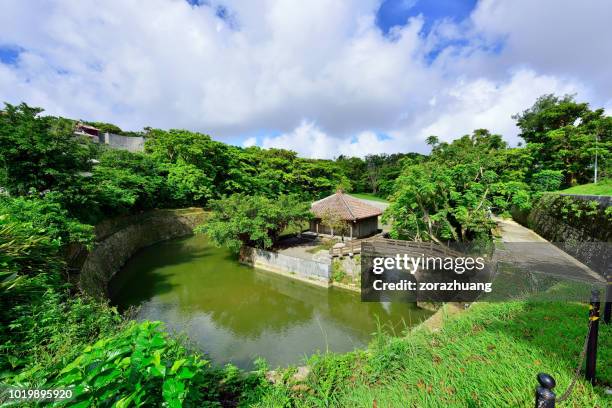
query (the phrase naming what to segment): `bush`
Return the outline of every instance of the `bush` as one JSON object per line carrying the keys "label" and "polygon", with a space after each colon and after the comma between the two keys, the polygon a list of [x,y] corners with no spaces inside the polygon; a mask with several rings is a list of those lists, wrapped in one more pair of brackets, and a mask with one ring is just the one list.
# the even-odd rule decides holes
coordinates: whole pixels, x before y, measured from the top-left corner
{"label": "bush", "polygon": [[184,403],[194,403],[202,397],[199,385],[204,381],[202,368],[209,363],[186,354],[177,342],[168,339],[167,335],[160,331],[158,323],[145,322],[140,324],[132,324],[115,336],[104,338],[85,348],[82,354],[64,368],[53,383],[57,387],[74,387],[74,398],[66,404],[73,406],[120,406],[139,405],[160,406],[164,402],[171,407],[180,407]]}
{"label": "bush", "polygon": [[3,223],[12,222],[18,224],[23,228],[27,228],[37,235],[46,237],[60,245],[71,243],[78,243],[89,247],[93,242],[93,229],[91,225],[83,224],[69,215],[67,211],[57,201],[57,194],[49,193],[42,198],[34,197],[0,197],[0,216]]}
{"label": "bush", "polygon": [[554,191],[558,190],[561,186],[564,179],[563,171],[551,170],[543,170],[532,175],[531,185],[532,189],[537,192]]}
{"label": "bush", "polygon": [[334,259],[332,263],[332,280],[336,282],[340,282],[346,277],[346,273],[343,267],[342,262],[340,259]]}
{"label": "bush", "polygon": [[236,367],[229,366],[224,369],[212,367],[209,361],[187,351],[178,341],[171,338],[163,331],[160,322],[132,323],[116,335],[103,338],[91,346],[87,346],[79,356],[61,370],[52,385],[59,388],[74,387],[74,398],[66,402],[66,406],[77,407],[108,407],[112,406],[123,407],[132,406],[205,407],[235,405],[236,400],[247,397],[245,390],[252,390],[256,396],[257,391],[252,389],[262,385],[262,372],[244,377]]}

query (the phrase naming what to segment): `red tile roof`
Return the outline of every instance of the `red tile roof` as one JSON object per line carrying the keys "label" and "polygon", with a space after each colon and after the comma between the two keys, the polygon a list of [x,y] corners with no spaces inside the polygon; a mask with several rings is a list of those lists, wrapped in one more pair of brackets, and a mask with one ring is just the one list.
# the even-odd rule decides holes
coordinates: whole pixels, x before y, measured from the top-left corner
{"label": "red tile roof", "polygon": [[334,194],[321,200],[314,202],[311,206],[311,210],[316,217],[321,218],[326,212],[330,211],[334,213],[339,214],[342,219],[349,221],[353,221],[381,215],[382,211],[378,208],[368,204],[356,198],[339,191]]}

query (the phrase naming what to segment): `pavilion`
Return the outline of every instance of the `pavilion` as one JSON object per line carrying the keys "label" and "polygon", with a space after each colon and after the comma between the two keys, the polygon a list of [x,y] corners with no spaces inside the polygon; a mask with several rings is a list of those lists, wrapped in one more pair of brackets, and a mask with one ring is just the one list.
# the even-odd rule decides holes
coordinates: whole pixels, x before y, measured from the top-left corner
{"label": "pavilion", "polygon": [[338,221],[346,223],[346,228],[340,228],[336,227],[336,233],[341,233],[351,238],[361,238],[375,234],[378,230],[378,218],[382,213],[381,209],[368,204],[361,200],[344,193],[342,190],[338,190],[336,193],[313,203],[310,208],[315,218],[310,223],[310,231],[319,234],[325,234],[334,235],[334,228],[326,224],[325,219],[336,218]]}

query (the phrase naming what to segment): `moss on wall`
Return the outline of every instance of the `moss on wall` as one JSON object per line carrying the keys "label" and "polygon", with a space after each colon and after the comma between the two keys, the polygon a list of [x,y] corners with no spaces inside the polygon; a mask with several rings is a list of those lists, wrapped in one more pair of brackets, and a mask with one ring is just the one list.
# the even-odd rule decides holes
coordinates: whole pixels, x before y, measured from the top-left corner
{"label": "moss on wall", "polygon": [[599,202],[573,196],[553,194],[545,194],[536,201],[527,217],[516,216],[517,221],[525,224],[540,235],[600,273],[605,274],[606,265],[610,260],[610,249],[612,241],[612,208]]}
{"label": "moss on wall", "polygon": [[586,200],[580,197],[552,194],[544,194],[534,205],[527,219],[528,225],[545,238],[553,242],[578,241],[593,241],[612,242],[612,213],[606,211],[607,207],[602,205],[596,201]]}

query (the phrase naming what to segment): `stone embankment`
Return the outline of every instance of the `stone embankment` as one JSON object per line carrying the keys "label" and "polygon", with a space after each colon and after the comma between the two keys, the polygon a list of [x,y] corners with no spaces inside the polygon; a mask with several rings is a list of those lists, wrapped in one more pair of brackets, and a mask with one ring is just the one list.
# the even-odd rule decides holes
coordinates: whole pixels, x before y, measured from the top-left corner
{"label": "stone embankment", "polygon": [[153,210],[141,214],[123,217],[105,221],[95,227],[96,241],[92,250],[88,252],[82,250],[78,279],[78,284],[82,291],[96,297],[101,298],[107,296],[108,284],[111,279],[130,258],[140,249],[162,241],[192,234],[194,227],[204,221],[206,214],[201,208],[187,208],[175,210]]}
{"label": "stone embankment", "polygon": [[329,263],[306,259],[284,254],[251,247],[245,247],[240,254],[240,261],[251,266],[321,286],[328,287],[331,280],[331,266]]}
{"label": "stone embankment", "polygon": [[513,212],[513,219],[526,226],[567,253],[603,276],[610,272],[612,235],[612,217],[609,209],[611,202],[610,197],[567,195],[551,194],[543,195],[534,205],[529,213]]}

